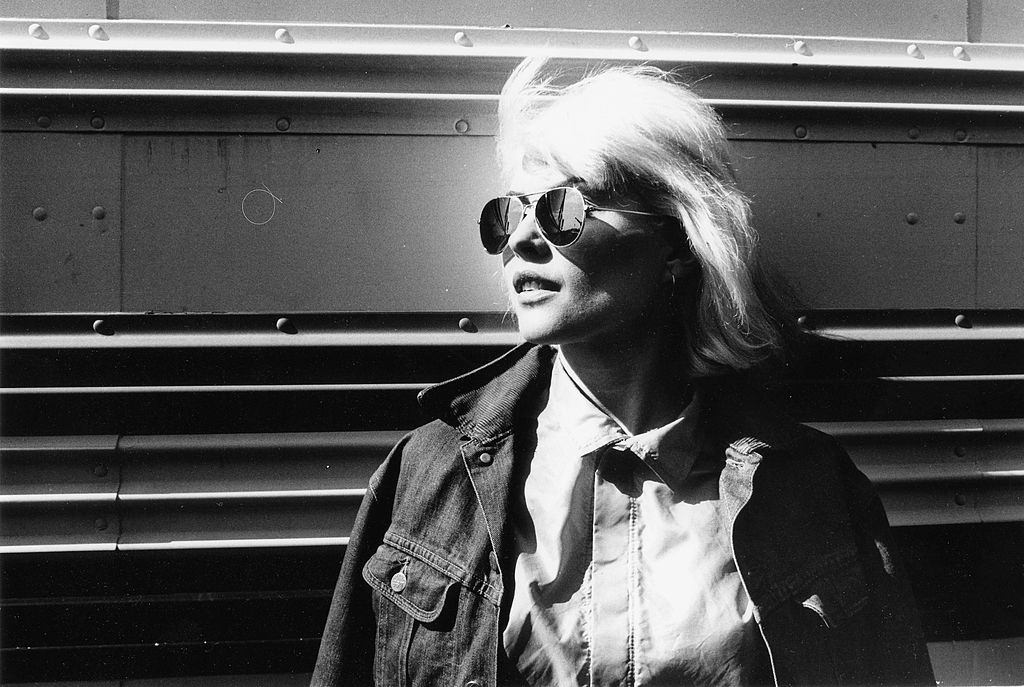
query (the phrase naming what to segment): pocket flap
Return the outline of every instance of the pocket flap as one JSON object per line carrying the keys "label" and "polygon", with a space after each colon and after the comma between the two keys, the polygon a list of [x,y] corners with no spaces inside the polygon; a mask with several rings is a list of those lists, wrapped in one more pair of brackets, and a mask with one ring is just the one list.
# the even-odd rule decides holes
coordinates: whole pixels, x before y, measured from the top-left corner
{"label": "pocket flap", "polygon": [[362,572],[364,580],[374,589],[418,621],[425,623],[434,621],[441,615],[450,589],[458,583],[425,562],[406,552],[398,550],[387,544],[382,544],[364,566]]}
{"label": "pocket flap", "polygon": [[826,570],[802,591],[799,598],[804,598],[801,605],[817,613],[829,628],[835,628],[850,618],[864,607],[868,601],[867,588],[861,569],[856,560],[842,562]]}

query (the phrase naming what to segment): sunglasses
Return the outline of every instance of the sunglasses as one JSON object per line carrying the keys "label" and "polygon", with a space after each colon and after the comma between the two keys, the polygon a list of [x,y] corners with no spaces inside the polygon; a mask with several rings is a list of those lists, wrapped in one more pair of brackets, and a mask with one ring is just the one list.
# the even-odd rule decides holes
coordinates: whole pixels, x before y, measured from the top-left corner
{"label": "sunglasses", "polygon": [[536,222],[541,234],[551,245],[561,248],[569,246],[576,242],[582,234],[588,214],[596,210],[648,216],[665,216],[654,213],[603,207],[591,204],[578,189],[571,187],[557,187],[538,194],[499,196],[487,202],[482,210],[479,222],[480,237],[484,248],[489,254],[501,254],[507,244],[509,235],[516,229],[524,217],[527,209],[533,204]]}

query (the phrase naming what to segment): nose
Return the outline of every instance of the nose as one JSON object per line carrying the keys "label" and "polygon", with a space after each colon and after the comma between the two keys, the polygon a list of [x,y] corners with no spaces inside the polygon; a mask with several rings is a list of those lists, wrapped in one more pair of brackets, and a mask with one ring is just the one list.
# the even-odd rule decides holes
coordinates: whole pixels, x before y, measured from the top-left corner
{"label": "nose", "polygon": [[506,250],[525,260],[533,262],[541,262],[550,257],[550,246],[540,232],[534,212],[534,207],[529,207],[525,212],[523,218],[509,236]]}

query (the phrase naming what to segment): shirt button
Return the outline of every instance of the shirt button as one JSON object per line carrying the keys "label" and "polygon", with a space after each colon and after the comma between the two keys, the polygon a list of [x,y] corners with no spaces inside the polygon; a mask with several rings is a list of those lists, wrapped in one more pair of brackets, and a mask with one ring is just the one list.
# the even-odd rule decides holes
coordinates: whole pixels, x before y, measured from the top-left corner
{"label": "shirt button", "polygon": [[490,465],[493,461],[493,455],[487,452],[484,452],[478,455],[478,460],[481,465]]}
{"label": "shirt button", "polygon": [[407,578],[404,572],[399,571],[391,578],[390,585],[391,589],[396,593],[401,593],[407,585]]}

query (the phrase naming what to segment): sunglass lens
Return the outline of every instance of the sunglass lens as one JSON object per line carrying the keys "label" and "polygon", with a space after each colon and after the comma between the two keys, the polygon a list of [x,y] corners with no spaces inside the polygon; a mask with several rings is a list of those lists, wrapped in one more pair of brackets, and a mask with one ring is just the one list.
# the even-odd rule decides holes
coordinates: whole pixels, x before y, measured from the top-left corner
{"label": "sunglass lens", "polygon": [[586,216],[586,203],[582,194],[576,188],[557,188],[547,192],[537,201],[536,211],[538,222],[547,240],[555,246],[567,246],[577,239],[582,231]]}
{"label": "sunglass lens", "polygon": [[491,254],[500,254],[506,245],[508,235],[517,227],[523,217],[523,203],[516,197],[497,197],[486,203],[481,213],[479,224],[481,241],[486,251]]}

